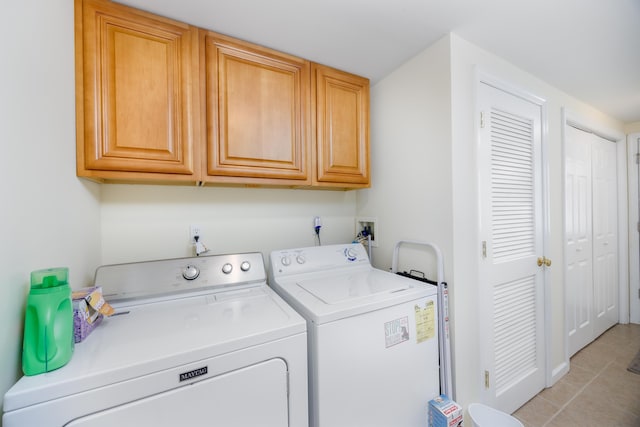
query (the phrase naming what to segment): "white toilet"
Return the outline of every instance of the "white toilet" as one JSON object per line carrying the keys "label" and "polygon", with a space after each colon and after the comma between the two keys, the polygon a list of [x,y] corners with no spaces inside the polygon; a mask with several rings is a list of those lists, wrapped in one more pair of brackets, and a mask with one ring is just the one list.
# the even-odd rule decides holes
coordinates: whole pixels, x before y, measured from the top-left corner
{"label": "white toilet", "polygon": [[510,415],[485,405],[478,403],[473,403],[469,405],[468,410],[472,423],[473,427],[524,427],[522,423],[514,417]]}

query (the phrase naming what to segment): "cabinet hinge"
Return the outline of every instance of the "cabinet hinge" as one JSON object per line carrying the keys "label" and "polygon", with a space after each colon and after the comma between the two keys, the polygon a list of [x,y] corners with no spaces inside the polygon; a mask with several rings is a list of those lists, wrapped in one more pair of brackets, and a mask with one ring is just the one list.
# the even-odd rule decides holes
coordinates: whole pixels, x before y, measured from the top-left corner
{"label": "cabinet hinge", "polygon": [[485,370],[484,375],[485,388],[488,389],[490,388],[490,382],[489,371]]}
{"label": "cabinet hinge", "polygon": [[484,112],[480,112],[480,128],[484,128],[485,127],[484,118]]}

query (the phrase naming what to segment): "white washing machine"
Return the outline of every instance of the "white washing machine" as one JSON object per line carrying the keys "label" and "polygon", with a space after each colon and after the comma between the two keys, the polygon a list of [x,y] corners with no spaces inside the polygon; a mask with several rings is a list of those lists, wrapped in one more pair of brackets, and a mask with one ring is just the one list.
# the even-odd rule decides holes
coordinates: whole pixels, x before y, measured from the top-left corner
{"label": "white washing machine", "polygon": [[84,341],[76,345],[72,360],[64,367],[52,372],[20,379],[4,396],[3,427],[45,426],[181,426],[295,427],[308,425],[306,331],[305,320],[267,286],[265,265],[260,252],[167,260],[99,267],[94,283],[102,286],[106,298],[116,308],[117,314],[104,320]]}
{"label": "white washing machine", "polygon": [[427,411],[428,401],[439,394],[439,372],[437,287],[373,268],[363,246],[359,244],[345,244],[273,251],[271,255],[270,284],[285,300],[307,319],[309,372],[310,425],[317,427],[421,427],[427,425]]}

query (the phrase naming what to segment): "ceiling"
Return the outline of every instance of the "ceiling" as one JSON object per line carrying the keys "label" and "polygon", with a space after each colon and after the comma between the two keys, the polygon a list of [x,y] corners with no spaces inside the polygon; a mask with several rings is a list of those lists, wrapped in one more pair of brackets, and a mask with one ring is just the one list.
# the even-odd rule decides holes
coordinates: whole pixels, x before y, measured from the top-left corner
{"label": "ceiling", "polygon": [[555,87],[591,105],[624,123],[640,122],[640,0],[321,0],[117,0],[126,4],[368,77],[374,84],[400,65],[448,33],[453,32],[470,42],[497,55]]}

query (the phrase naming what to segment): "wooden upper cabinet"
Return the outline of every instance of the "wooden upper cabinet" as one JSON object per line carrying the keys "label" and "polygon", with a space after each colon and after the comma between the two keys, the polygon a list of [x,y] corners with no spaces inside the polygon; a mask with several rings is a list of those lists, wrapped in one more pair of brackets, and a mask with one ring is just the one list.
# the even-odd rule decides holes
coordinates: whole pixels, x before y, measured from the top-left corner
{"label": "wooden upper cabinet", "polygon": [[311,185],[310,162],[310,63],[305,60],[255,45],[203,30],[200,41],[204,46],[202,56],[206,85],[204,91],[207,129],[206,134],[207,154],[205,182],[221,182],[275,185]]}
{"label": "wooden upper cabinet", "polygon": [[369,128],[369,83],[368,79],[313,63],[312,68],[312,87],[315,127],[315,165],[313,186],[321,186],[351,188],[370,187]]}
{"label": "wooden upper cabinet", "polygon": [[333,188],[361,188],[369,186],[369,80],[303,59],[106,0],[75,0],[77,175],[100,181],[219,184]]}
{"label": "wooden upper cabinet", "polygon": [[194,158],[198,149],[194,140],[199,136],[198,61],[198,31],[195,27],[104,0],[76,0],[76,53],[77,157],[78,175],[98,179],[138,179],[195,180],[198,172]]}

